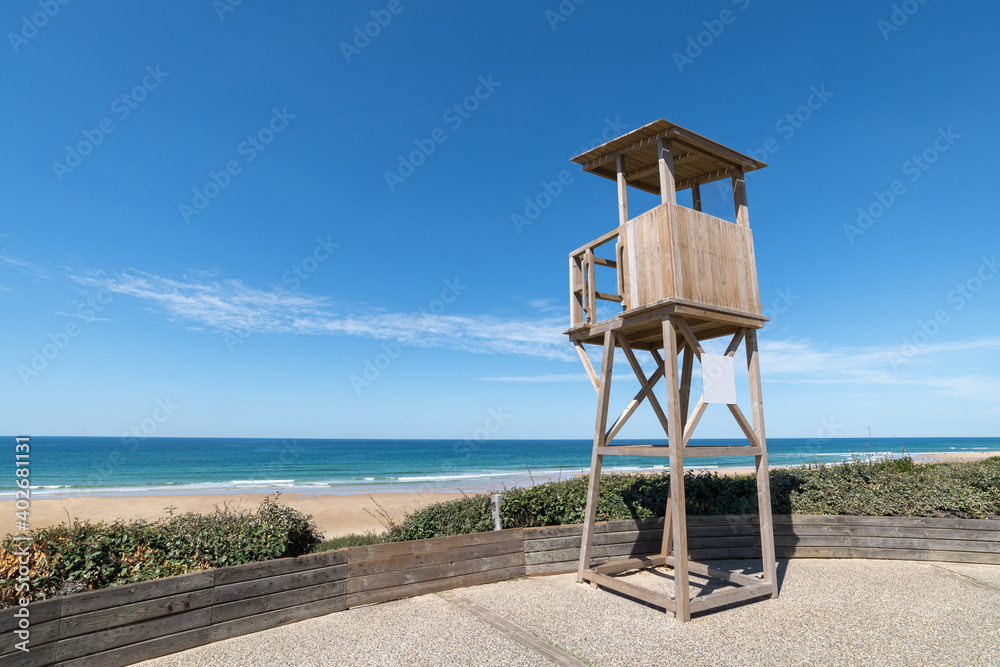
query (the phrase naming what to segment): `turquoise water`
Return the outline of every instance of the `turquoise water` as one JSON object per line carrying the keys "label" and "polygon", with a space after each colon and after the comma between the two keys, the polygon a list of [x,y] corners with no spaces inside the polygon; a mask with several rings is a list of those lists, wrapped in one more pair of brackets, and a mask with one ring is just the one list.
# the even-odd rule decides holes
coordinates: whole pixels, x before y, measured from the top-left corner
{"label": "turquoise water", "polygon": [[[42,437],[31,437],[30,476],[34,497],[89,494],[135,495],[284,490],[290,493],[345,493],[448,490],[480,491],[568,477],[589,470],[592,442],[581,440],[485,440],[481,442],[445,440],[391,440],[199,438],[166,438]],[[774,466],[819,462],[836,463],[864,453],[867,439],[768,439],[769,463]],[[902,440],[908,454],[939,452],[1000,450],[1000,438],[923,438]],[[604,471],[666,470],[667,458],[605,457]],[[687,459],[686,468],[715,469],[751,465],[752,457]],[[14,497],[14,437],[1,438],[9,444],[9,474],[0,476],[0,499]],[[867,450],[876,456],[901,455],[901,443],[893,439],[872,439]],[[746,445],[746,440],[692,440],[691,446]],[[616,440],[615,444],[663,444],[667,442]]]}

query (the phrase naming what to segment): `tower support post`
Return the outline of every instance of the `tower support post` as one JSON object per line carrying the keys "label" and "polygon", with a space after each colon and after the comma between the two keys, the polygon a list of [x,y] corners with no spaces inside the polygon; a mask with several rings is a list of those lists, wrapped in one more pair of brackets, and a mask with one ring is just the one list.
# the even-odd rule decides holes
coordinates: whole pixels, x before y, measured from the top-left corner
{"label": "tower support post", "polygon": [[597,501],[599,496],[600,482],[603,455],[599,453],[599,448],[605,446],[606,442],[608,407],[615,347],[614,332],[606,331],[604,337],[598,394],[597,414],[594,437],[594,442],[588,487],[587,502],[577,582],[584,582],[584,571],[589,568],[592,550]]}

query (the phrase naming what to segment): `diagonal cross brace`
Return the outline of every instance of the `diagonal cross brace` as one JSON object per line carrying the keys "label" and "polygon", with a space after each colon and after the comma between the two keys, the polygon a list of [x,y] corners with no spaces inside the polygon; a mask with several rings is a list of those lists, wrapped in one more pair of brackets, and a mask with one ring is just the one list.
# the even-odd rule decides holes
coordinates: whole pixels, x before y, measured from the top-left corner
{"label": "diagonal cross brace", "polygon": [[616,340],[628,360],[641,384],[639,391],[607,432],[605,445],[613,439],[636,410],[643,400],[648,399],[665,431],[667,427],[666,417],[663,412],[655,395],[652,391],[659,380],[664,376],[664,365],[662,360],[654,350],[653,355],[658,367],[651,376],[647,379],[624,336],[616,335]]}

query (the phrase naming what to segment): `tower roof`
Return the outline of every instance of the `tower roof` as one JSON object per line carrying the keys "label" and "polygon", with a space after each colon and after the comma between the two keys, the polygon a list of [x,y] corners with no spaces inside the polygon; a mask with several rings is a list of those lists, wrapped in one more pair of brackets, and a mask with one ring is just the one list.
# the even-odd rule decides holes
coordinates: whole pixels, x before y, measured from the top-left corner
{"label": "tower roof", "polygon": [[582,165],[584,170],[612,180],[617,180],[616,156],[624,155],[626,181],[629,185],[654,194],[660,194],[657,143],[658,138],[670,139],[673,146],[674,170],[677,190],[727,177],[739,171],[746,172],[766,167],[766,164],[668,121],[660,119],[574,157],[572,161]]}

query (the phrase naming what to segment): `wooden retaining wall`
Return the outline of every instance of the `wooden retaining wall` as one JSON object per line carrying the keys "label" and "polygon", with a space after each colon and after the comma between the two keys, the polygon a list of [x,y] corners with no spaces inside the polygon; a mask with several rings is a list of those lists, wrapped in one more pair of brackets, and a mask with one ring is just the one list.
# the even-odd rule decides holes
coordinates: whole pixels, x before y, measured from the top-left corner
{"label": "wooden retaining wall", "polygon": [[[1000,521],[937,518],[774,515],[776,557],[861,558],[1000,564]],[[689,557],[694,560],[760,557],[758,519],[756,515],[732,516],[687,516]],[[526,572],[529,576],[574,572],[577,567],[582,524],[526,529],[524,535]],[[595,536],[593,554],[596,563],[658,553],[662,538],[663,518],[599,523]]]}
{"label": "wooden retaining wall", "polygon": [[16,607],[0,611],[0,664],[30,667],[52,664],[99,667],[128,664],[287,623],[346,609],[347,554],[344,550],[217,569],[49,599],[29,605],[30,653],[15,650]]}
{"label": "wooden retaining wall", "polygon": [[[18,608],[0,610],[0,665],[36,666],[51,665],[108,667],[134,663],[220,640],[354,607],[524,576],[574,572],[577,566],[582,525],[509,530],[345,549],[301,557],[217,569],[46,600],[30,604],[30,654],[15,650]],[[1000,564],[1000,522],[956,519],[774,515],[777,557],[878,558]],[[692,560],[760,557],[757,516],[724,516],[720,517],[688,517],[688,545]],[[593,553],[597,562],[658,553],[662,537],[662,518],[598,523]]]}

